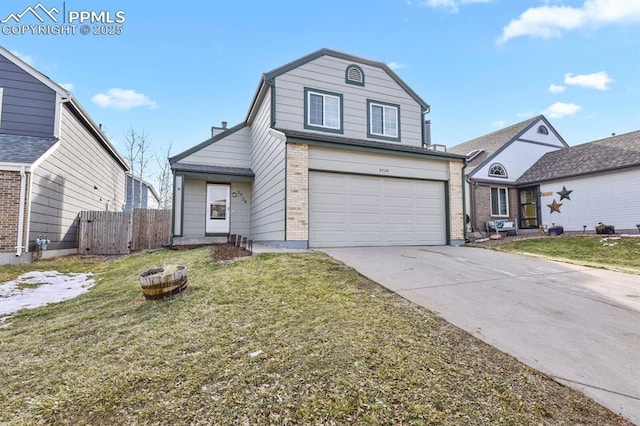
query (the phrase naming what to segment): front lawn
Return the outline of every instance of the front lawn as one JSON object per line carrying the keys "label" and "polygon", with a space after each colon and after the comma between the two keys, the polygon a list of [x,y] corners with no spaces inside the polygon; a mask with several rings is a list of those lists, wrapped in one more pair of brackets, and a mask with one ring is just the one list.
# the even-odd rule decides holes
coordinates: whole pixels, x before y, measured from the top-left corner
{"label": "front lawn", "polygon": [[560,261],[593,267],[617,270],[631,273],[640,274],[640,238],[626,238],[594,237],[572,236],[566,235],[559,237],[547,237],[518,240],[508,243],[494,245],[489,248],[504,251],[533,254]]}
{"label": "front lawn", "polygon": [[[363,277],[321,253],[263,255],[229,264],[213,262],[209,248],[181,251],[164,251],[135,255],[105,264],[85,261],[47,261],[25,267],[0,267],[0,278],[11,279],[32,268],[96,273],[97,285],[87,293],[69,301],[17,314],[0,330],[0,424],[398,424],[415,423],[456,424],[627,424],[620,418],[574,390],[565,387]],[[145,270],[168,263],[185,264],[189,270],[189,288],[182,295],[163,302],[145,302],[136,276]]]}

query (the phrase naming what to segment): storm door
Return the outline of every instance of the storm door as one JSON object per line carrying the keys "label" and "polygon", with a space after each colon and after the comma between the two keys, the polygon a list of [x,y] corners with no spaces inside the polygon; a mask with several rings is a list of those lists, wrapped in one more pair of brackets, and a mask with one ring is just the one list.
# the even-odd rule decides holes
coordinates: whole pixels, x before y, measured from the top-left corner
{"label": "storm door", "polygon": [[207,184],[206,213],[206,225],[205,230],[207,234],[225,234],[229,233],[229,215],[230,209],[229,202],[230,186],[228,185],[214,184]]}

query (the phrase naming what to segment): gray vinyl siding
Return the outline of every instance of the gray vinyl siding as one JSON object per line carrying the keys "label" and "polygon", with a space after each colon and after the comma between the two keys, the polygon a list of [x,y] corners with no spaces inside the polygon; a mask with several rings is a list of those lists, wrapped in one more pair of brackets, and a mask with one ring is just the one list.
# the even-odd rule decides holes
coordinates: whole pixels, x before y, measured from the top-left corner
{"label": "gray vinyl siding", "polygon": [[50,249],[67,249],[77,247],[77,216],[80,211],[89,210],[105,210],[109,204],[109,210],[121,211],[125,202],[125,172],[119,163],[108,154],[94,137],[76,118],[66,107],[61,107],[61,132],[59,146],[34,171],[32,176],[29,241],[31,245],[39,234],[47,235],[51,242]]}
{"label": "gray vinyl siding", "polygon": [[230,233],[250,237],[251,231],[250,217],[251,203],[251,184],[247,183],[231,183],[231,193],[236,193],[236,197],[231,196],[230,203],[231,212],[230,219]]}
{"label": "gray vinyl siding", "polygon": [[283,241],[285,237],[285,179],[286,151],[284,142],[269,134],[270,120],[270,92],[261,103],[251,128],[252,132],[251,167],[255,175],[252,191],[251,214],[251,237],[257,241]]}
{"label": "gray vinyl siding", "polygon": [[55,118],[56,96],[55,91],[45,85],[13,63],[7,60],[4,56],[0,55],[0,85],[3,89],[2,106],[0,121],[0,132],[14,134],[38,136],[54,136]]}
{"label": "gray vinyl siding", "polygon": [[187,237],[203,237],[205,233],[206,194],[206,181],[202,180],[195,180],[185,177],[183,190],[184,194],[183,215],[183,229],[182,236]]}
{"label": "gray vinyl siding", "polygon": [[290,130],[315,132],[314,130],[304,129],[304,87],[343,94],[343,136],[348,138],[367,139],[367,100],[398,104],[400,108],[400,131],[401,139],[399,143],[414,146],[422,146],[422,113],[420,105],[382,69],[364,64],[358,64],[365,73],[365,86],[360,86],[345,83],[345,69],[352,62],[329,56],[324,56],[276,77],[276,128]]}
{"label": "gray vinyl siding", "polygon": [[446,181],[449,177],[449,169],[446,161],[387,155],[318,147],[309,147],[309,169],[373,175]]}
{"label": "gray vinyl siding", "polygon": [[251,128],[245,127],[221,139],[180,160],[181,163],[191,164],[234,167],[251,168]]}
{"label": "gray vinyl siding", "polygon": [[[205,235],[207,181],[199,179],[191,179],[185,176],[184,181],[184,207],[182,211],[184,218],[182,236],[187,238],[204,237]],[[231,193],[236,192],[236,197],[230,197],[230,204],[231,212],[230,217],[230,233],[243,235],[248,237],[250,233],[251,184],[246,183],[232,183],[230,189]]]}

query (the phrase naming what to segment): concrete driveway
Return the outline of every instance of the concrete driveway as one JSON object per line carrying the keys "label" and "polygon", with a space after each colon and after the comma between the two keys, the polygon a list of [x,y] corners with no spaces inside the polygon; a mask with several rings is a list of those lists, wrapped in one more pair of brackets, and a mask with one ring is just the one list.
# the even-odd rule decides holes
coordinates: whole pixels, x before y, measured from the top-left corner
{"label": "concrete driveway", "polygon": [[353,267],[364,275],[406,298],[431,310],[464,330],[532,367],[549,375],[559,382],[579,390],[617,413],[640,425],[640,276],[613,272],[547,261],[540,259],[475,248],[446,247],[380,247],[323,249],[325,253]]}

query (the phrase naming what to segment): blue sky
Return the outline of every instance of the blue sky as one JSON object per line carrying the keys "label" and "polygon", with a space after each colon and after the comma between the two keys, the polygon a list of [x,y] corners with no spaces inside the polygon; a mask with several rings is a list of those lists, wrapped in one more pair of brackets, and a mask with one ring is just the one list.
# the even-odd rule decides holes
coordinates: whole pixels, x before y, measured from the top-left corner
{"label": "blue sky", "polygon": [[[226,120],[231,126],[244,120],[262,73],[324,47],[389,64],[397,74],[431,106],[432,142],[451,146],[543,112],[570,145],[640,129],[640,1],[636,0],[400,0],[250,1],[172,2],[160,0],[153,2],[106,0],[40,0],[48,10],[109,12],[112,19],[123,10],[122,35],[62,35],[0,34],[1,44],[59,83],[67,86],[97,123],[101,122],[116,146],[124,152],[124,133],[129,127],[145,132],[159,155],[171,144],[173,155],[207,139],[211,126]],[[37,5],[38,0],[2,2],[0,19]]]}

